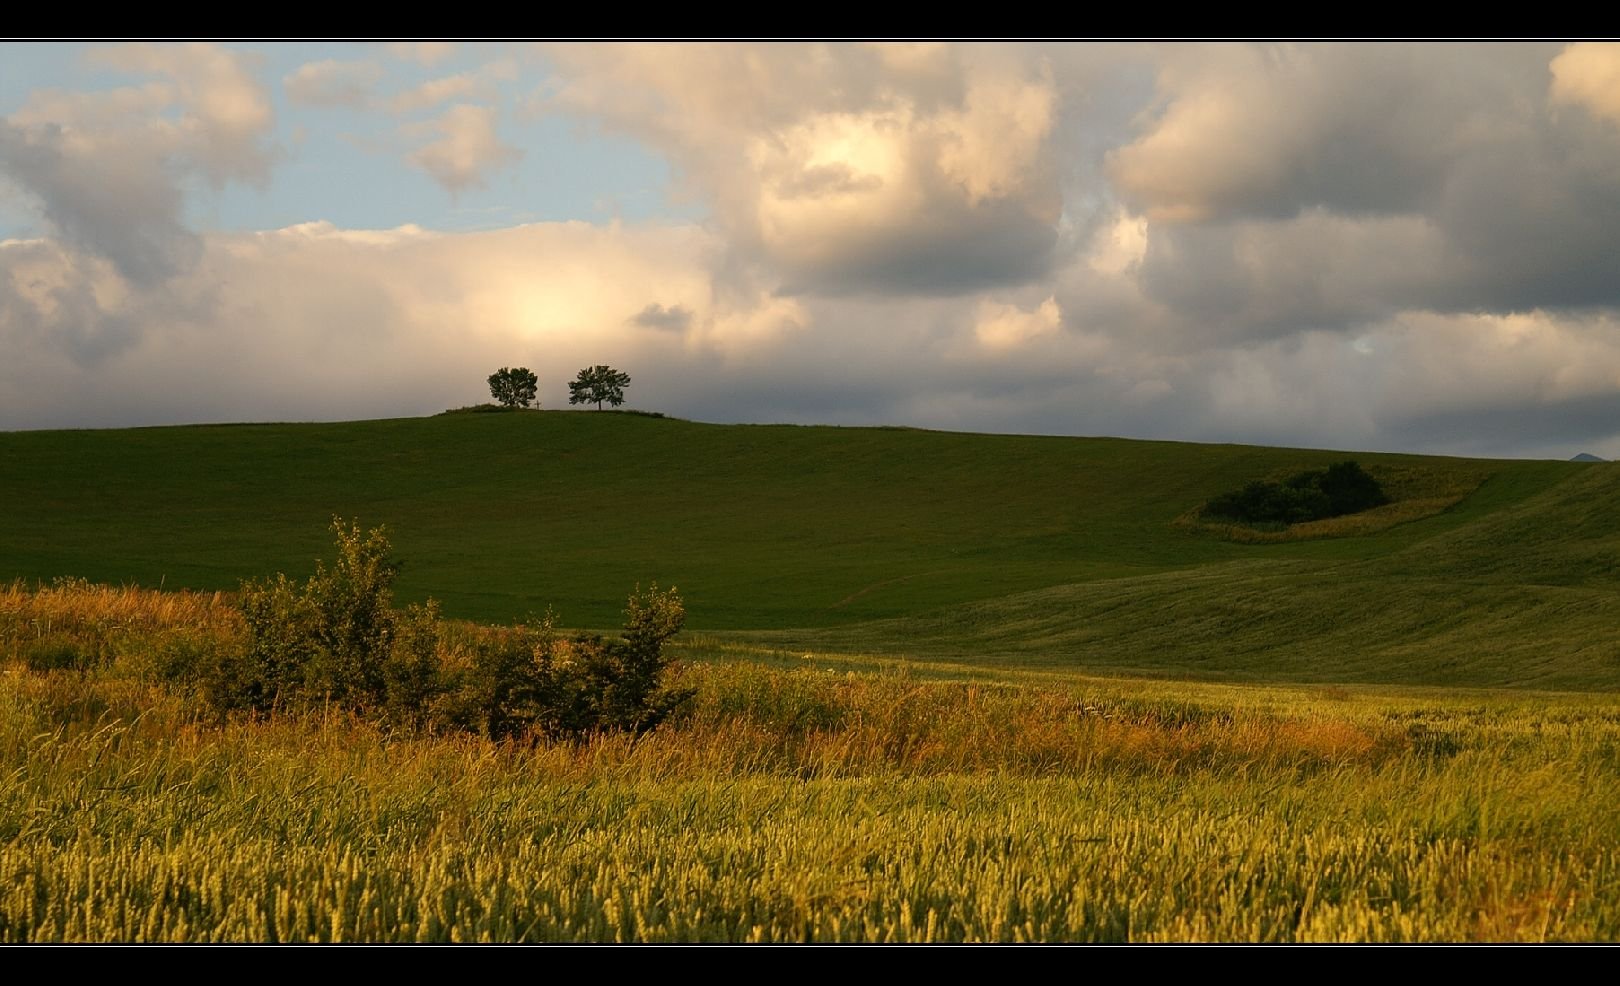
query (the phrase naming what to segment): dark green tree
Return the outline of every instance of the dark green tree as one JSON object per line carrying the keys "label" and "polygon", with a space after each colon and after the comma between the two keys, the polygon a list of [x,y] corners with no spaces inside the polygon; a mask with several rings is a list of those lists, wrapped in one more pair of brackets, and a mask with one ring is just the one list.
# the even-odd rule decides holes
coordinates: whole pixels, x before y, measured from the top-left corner
{"label": "dark green tree", "polygon": [[1330,465],[1327,469],[1300,472],[1281,482],[1253,481],[1239,490],[1220,494],[1203,507],[1204,514],[1239,522],[1287,525],[1358,513],[1390,502],[1377,481],[1353,460]]}
{"label": "dark green tree", "polygon": [[598,365],[580,370],[575,380],[569,383],[569,404],[595,403],[600,411],[604,403],[617,407],[625,402],[624,391],[631,381],[629,375],[605,365]]}
{"label": "dark green tree", "polygon": [[503,367],[488,377],[488,381],[492,397],[503,406],[513,408],[534,406],[537,390],[537,375],[526,367],[507,368]]}

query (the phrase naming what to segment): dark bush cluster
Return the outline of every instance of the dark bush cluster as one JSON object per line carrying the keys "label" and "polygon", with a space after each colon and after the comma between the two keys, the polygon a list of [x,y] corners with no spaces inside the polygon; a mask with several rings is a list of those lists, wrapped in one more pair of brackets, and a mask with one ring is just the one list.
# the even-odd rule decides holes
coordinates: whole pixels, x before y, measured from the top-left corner
{"label": "dark bush cluster", "polygon": [[554,736],[579,736],[602,730],[644,731],[658,725],[687,695],[661,685],[668,659],[662,646],[681,629],[686,614],[676,590],[638,589],[629,598],[622,640],[584,634],[566,638],[556,632],[549,617],[540,624],[478,631],[444,624],[436,602],[395,609],[390,590],[397,572],[383,528],[363,534],[358,526],[333,521],[339,558],[301,584],[282,576],[243,584],[239,603],[245,630],[241,647],[222,653],[204,673],[203,693],[217,709],[264,711],[333,703],[402,727],[473,731],[500,738],[532,730]]}
{"label": "dark bush cluster", "polygon": [[1327,469],[1301,472],[1281,482],[1253,481],[1241,489],[1217,496],[1205,504],[1204,516],[1251,524],[1293,524],[1357,513],[1389,502],[1378,482],[1353,460],[1330,465]]}

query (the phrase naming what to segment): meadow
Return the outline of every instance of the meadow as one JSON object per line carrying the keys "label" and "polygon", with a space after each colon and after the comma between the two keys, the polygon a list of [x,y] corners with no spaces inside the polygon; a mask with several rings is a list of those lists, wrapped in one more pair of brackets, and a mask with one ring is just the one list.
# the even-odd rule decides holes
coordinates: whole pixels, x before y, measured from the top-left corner
{"label": "meadow", "polygon": [[[1197,504],[1242,482],[1341,460],[1343,453],[866,429],[723,427],[628,415],[510,414],[367,423],[0,434],[0,584],[0,941],[286,941],[1613,941],[1620,935],[1620,645],[1613,614],[1620,564],[1613,466],[1362,455],[1357,460],[1406,485],[1387,515],[1287,538],[1238,537],[1199,521]],[[554,603],[568,625],[608,627],[635,581],[678,582],[691,612],[672,678],[694,697],[650,733],[506,740],[390,728],[337,706],[252,716],[211,711],[171,670],[239,643],[238,578],[311,571],[333,512],[388,525],[403,557],[402,598],[438,597],[468,636]]]}
{"label": "meadow", "polygon": [[325,551],[332,516],[386,526],[405,567],[398,588],[407,601],[435,596],[450,616],[502,623],[553,607],[567,626],[614,626],[625,590],[638,581],[680,585],[695,629],[780,629],[835,626],[899,617],[1056,586],[1171,573],[1257,559],[1315,564],[1375,560],[1510,505],[1593,467],[1557,462],[1502,462],[1356,453],[1368,467],[1421,473],[1400,505],[1480,487],[1445,513],[1366,536],[1246,545],[1176,522],[1206,499],[1251,479],[1328,465],[1345,453],[1183,443],[947,433],[902,429],[707,424],[623,413],[545,411],[320,424],[199,426],[0,434],[0,578],[80,577],[114,585],[230,590],[243,578],[281,571],[302,577]]}
{"label": "meadow", "polygon": [[[149,679],[153,659],[182,639],[207,647],[231,634],[228,607],[214,599],[71,586],[46,603],[63,628],[65,609],[116,614],[97,670],[33,671],[13,655],[0,681],[0,941],[672,941],[1471,941],[1612,940],[1620,934],[1620,700],[1610,695],[1168,682],[1005,673],[989,681],[836,654],[780,668],[694,641],[675,678],[697,694],[676,720],[642,737],[605,734],[582,744],[396,734],[346,714],[217,719]],[[30,592],[5,596],[9,645],[42,613]]]}

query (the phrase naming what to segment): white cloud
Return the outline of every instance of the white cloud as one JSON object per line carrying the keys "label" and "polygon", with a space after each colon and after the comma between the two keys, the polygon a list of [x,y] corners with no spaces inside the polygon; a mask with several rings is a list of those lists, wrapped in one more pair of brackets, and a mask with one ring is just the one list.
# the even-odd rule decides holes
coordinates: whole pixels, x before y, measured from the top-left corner
{"label": "white cloud", "polygon": [[[1620,319],[1532,312],[1508,316],[1405,312],[1364,324],[1355,336],[1319,331],[1257,343],[1207,344],[1193,356],[1133,318],[1115,325],[1089,302],[1126,282],[1077,261],[1078,308],[1064,297],[899,299],[890,297],[786,298],[764,290],[740,293],[724,276],[726,245],[713,231],[696,226],[595,226],[574,221],[458,235],[418,229],[346,230],[315,222],[268,233],[205,237],[199,262],[156,290],[129,284],[111,265],[38,239],[0,244],[0,427],[208,420],[341,418],[426,413],[483,399],[482,380],[495,365],[528,365],[540,372],[547,406],[559,406],[574,368],[605,361],[636,376],[635,404],[699,418],[910,424],[939,427],[1488,452],[1579,446],[1620,452],[1613,413],[1620,402]],[[87,405],[76,397],[93,387],[99,400]]]}
{"label": "white cloud", "polygon": [[496,83],[503,81],[511,81],[518,76],[518,67],[514,58],[502,57],[484,63],[475,70],[431,79],[397,93],[389,101],[389,107],[394,113],[402,115],[423,111],[453,100],[468,99],[493,100],[496,96]]}
{"label": "white cloud", "polygon": [[488,95],[474,76],[467,72],[429,80],[395,95],[390,99],[390,106],[395,113],[407,114],[431,108],[452,100],[471,96]]}
{"label": "white cloud", "polygon": [[304,64],[283,78],[283,85],[291,101],[304,105],[366,107],[374,99],[376,85],[383,77],[383,67],[374,61],[342,61],[328,59]]}
{"label": "white cloud", "polygon": [[944,176],[965,191],[969,205],[1022,193],[1043,166],[1047,142],[1056,117],[1056,94],[1048,71],[1034,78],[981,70],[968,75],[962,108],[943,111],[936,121],[940,136],[939,167]]}
{"label": "white cloud", "polygon": [[187,145],[183,150],[201,164],[207,177],[217,184],[232,179],[263,181],[267,176],[271,155],[262,143],[274,124],[270,97],[251,71],[257,57],[202,42],[176,45],[124,44],[93,51],[92,57],[97,63],[123,71],[156,75],[173,80],[180,117],[174,128]]}
{"label": "white cloud", "polygon": [[523,155],[521,150],[502,141],[496,130],[497,110],[493,107],[458,103],[434,120],[426,123],[409,125],[402,132],[411,137],[436,137],[409,154],[407,159],[453,193],[469,187],[482,186],[488,173],[513,163]]}
{"label": "white cloud", "polygon": [[[490,364],[548,367],[557,391],[572,368],[604,361],[628,367],[728,365],[806,326],[808,317],[796,301],[764,295],[741,296],[712,278],[720,246],[700,227],[602,228],[582,223],[540,224],[484,233],[440,234],[409,226],[393,230],[344,230],[318,221],[267,233],[206,236],[199,261],[156,292],[134,288],[106,263],[82,258],[48,241],[9,241],[0,246],[0,359],[7,384],[0,396],[0,429],[64,420],[82,422],[321,417],[429,411],[482,399],[478,387]],[[679,325],[648,326],[636,317],[652,308],[683,312]],[[93,378],[99,398],[93,407],[76,398]],[[119,346],[109,348],[96,335],[123,326]]]}
{"label": "white cloud", "polygon": [[1158,53],[1158,112],[1143,114],[1142,133],[1108,153],[1109,171],[1118,188],[1151,220],[1189,222],[1255,217],[1283,218],[1310,207],[1354,214],[1384,214],[1420,210],[1445,193],[1448,179],[1461,162],[1498,152],[1501,144],[1525,139],[1537,105],[1526,88],[1540,88],[1547,58],[1545,47],[1388,44],[1223,44],[1162,48]]}

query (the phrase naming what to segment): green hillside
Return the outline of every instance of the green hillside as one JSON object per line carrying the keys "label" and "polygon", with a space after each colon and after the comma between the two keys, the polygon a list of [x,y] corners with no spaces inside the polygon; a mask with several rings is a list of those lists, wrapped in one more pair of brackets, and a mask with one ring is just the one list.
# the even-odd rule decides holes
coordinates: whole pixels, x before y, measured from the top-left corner
{"label": "green hillside", "polygon": [[278,571],[302,575],[328,550],[325,526],[333,514],[388,526],[405,567],[399,584],[405,597],[437,596],[452,616],[504,621],[552,605],[567,625],[610,626],[630,585],[654,579],[681,587],[695,629],[741,631],[764,648],[919,654],[948,660],[1225,676],[1586,687],[1620,685],[1620,636],[1612,627],[1620,569],[1620,469],[1606,464],[1465,460],[1357,453],[1368,468],[1484,483],[1448,511],[1362,536],[1260,544],[1235,543],[1184,521],[1208,497],[1251,480],[1329,464],[1345,453],[1102,439],[957,434],[904,429],[713,425],[625,414],[542,412],[323,424],[209,426],[0,434],[0,578],[75,575],[106,582],[230,589],[241,577]]}

